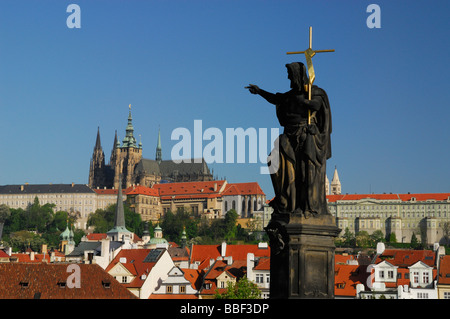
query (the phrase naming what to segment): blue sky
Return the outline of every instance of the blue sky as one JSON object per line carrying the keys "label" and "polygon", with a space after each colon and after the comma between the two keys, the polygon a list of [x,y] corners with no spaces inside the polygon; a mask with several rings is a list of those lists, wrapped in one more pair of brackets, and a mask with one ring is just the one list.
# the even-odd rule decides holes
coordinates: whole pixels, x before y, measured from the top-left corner
{"label": "blue sky", "polygon": [[[129,103],[132,107],[135,136],[142,138],[144,158],[154,158],[158,130],[160,126],[164,159],[170,158],[172,148],[179,142],[171,139],[171,133],[182,126],[193,132],[194,120],[202,120],[203,129],[217,127],[225,134],[226,128],[279,128],[273,106],[243,88],[250,82],[272,92],[284,92],[290,89],[284,64],[296,61],[304,62],[304,55],[291,56],[284,53],[308,48],[308,27],[313,25],[313,49],[336,49],[334,53],[318,54],[313,59],[317,84],[328,92],[333,118],[332,157],[327,163],[329,180],[337,166],[344,193],[363,193],[450,192],[449,71],[450,1],[371,1],[205,0],[138,1],[64,0],[23,1],[1,0],[0,5],[0,131],[0,184],[43,183],[88,183],[89,164],[99,126],[105,155],[109,158],[116,129],[120,139],[124,138]],[[257,181],[269,197],[273,195],[269,176],[259,174],[262,163],[213,163],[214,174],[231,182]],[[66,26],[67,5],[76,3],[81,9],[81,29],[71,29]],[[381,29],[371,29],[366,26],[367,5],[377,3],[381,10]]]}

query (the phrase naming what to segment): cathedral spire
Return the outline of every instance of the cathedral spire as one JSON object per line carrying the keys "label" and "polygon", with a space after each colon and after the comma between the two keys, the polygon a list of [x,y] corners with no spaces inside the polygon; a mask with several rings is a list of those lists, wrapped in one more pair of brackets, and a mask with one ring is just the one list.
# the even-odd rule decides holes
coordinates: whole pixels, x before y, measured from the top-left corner
{"label": "cathedral spire", "polygon": [[134,128],[132,123],[131,104],[129,106],[129,110],[128,123],[126,129],[126,135],[123,141],[122,147],[126,148],[129,147],[136,147],[136,140],[133,133],[134,133]]}
{"label": "cathedral spire", "polygon": [[123,239],[123,234],[127,234],[131,232],[126,228],[125,223],[124,209],[123,202],[122,186],[122,182],[120,179],[119,184],[115,214],[115,219],[114,226],[110,231],[109,229],[108,234],[112,237],[117,240],[119,240]]}
{"label": "cathedral spire", "polygon": [[161,163],[162,159],[162,150],[161,143],[160,128],[158,132],[158,137],[156,151],[156,156],[155,160],[159,163]]}
{"label": "cathedral spire", "polygon": [[102,149],[101,145],[100,134],[99,126],[98,128],[97,137],[96,136],[96,141],[95,145],[94,150],[100,150]]}

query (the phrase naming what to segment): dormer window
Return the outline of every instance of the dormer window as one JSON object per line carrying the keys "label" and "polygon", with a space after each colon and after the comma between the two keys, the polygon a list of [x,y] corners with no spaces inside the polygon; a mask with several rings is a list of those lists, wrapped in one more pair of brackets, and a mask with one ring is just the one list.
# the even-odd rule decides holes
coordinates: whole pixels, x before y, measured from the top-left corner
{"label": "dormer window", "polygon": [[59,288],[65,288],[66,286],[66,282],[62,281],[60,282],[57,283],[57,284]]}
{"label": "dormer window", "polygon": [[28,288],[29,286],[29,282],[27,281],[22,281],[18,284],[20,284],[21,288]]}
{"label": "dormer window", "polygon": [[110,288],[110,281],[102,281],[102,284],[103,288],[107,289]]}

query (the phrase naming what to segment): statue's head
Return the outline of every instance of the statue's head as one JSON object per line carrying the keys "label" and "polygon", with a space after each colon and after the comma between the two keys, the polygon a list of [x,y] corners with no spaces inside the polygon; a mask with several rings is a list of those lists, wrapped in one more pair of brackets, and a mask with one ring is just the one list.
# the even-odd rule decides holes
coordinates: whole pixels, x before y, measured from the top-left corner
{"label": "statue's head", "polygon": [[309,80],[307,74],[306,68],[304,64],[300,62],[292,62],[294,63],[286,64],[286,66],[288,73],[288,77],[291,81],[291,88],[294,89],[301,91],[305,91],[304,86],[309,84]]}

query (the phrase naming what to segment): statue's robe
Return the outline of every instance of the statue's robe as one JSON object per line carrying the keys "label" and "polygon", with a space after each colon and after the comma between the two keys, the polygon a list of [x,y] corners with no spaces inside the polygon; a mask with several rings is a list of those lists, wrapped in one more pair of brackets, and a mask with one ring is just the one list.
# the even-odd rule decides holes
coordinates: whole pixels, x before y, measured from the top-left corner
{"label": "statue's robe", "polygon": [[[331,146],[330,135],[332,130],[330,105],[326,92],[317,86],[313,86],[311,102],[304,98],[305,93],[292,90],[285,93],[277,93],[275,100],[277,116],[280,123],[284,128],[284,133],[280,135],[276,143],[279,149],[274,149],[269,157],[269,169],[273,164],[276,155],[278,161],[277,170],[271,169],[271,177],[276,197],[270,202],[276,213],[285,214],[301,214],[306,217],[319,214],[328,214],[325,185],[326,173],[326,160],[331,157]],[[311,124],[308,124],[308,109],[311,109]]]}

